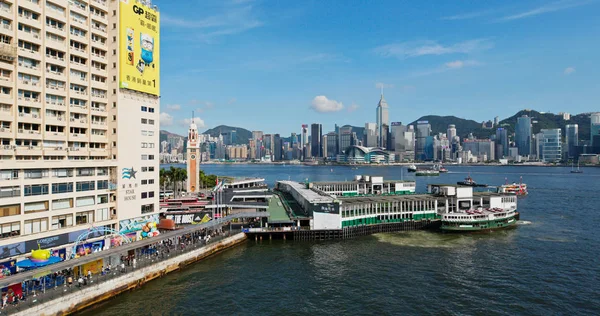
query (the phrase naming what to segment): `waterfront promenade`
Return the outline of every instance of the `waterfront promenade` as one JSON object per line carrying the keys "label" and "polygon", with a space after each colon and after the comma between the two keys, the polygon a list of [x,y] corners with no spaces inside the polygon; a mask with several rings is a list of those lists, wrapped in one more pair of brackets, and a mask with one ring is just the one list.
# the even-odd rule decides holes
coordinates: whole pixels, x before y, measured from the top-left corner
{"label": "waterfront promenade", "polygon": [[[204,257],[222,248],[211,249],[211,245],[216,245],[239,232],[226,227],[232,220],[268,216],[268,212],[248,212],[231,215],[205,223],[191,226],[162,234],[157,237],[130,243],[75,259],[65,261],[42,268],[19,273],[0,279],[0,286],[5,287],[16,284],[22,284],[24,299],[13,301],[12,297],[2,309],[1,314],[24,314],[34,310],[38,315],[47,313],[36,310],[48,303],[58,302],[63,298],[83,291],[92,287],[101,288],[103,284],[115,283],[118,278],[123,278],[125,282],[130,282],[123,277],[129,276],[135,279],[144,279],[139,285],[158,276],[149,277],[146,273],[137,276],[133,275],[145,269],[149,272],[157,268],[172,271],[188,262],[199,260],[198,254]],[[79,310],[130,288],[118,289],[111,285],[97,300],[91,300],[85,305],[61,307],[66,309]],[[90,278],[81,268],[85,264],[103,259],[103,266],[102,273],[92,274]],[[110,270],[105,269],[108,265],[105,259],[130,257],[130,260],[117,260],[111,264]],[[78,267],[78,276],[73,272]],[[207,242],[206,235],[211,236]],[[79,282],[80,275],[83,285]],[[117,291],[111,294],[112,289]],[[162,262],[164,267],[160,268]],[[134,284],[133,288],[138,287]]]}

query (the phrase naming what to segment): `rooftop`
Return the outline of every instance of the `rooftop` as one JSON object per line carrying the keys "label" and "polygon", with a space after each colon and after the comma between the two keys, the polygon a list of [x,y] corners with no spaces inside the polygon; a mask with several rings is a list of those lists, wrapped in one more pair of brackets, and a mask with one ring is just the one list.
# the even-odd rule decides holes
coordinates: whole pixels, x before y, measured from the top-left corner
{"label": "rooftop", "polygon": [[323,195],[313,190],[306,188],[306,185],[304,184],[292,181],[279,181],[280,183],[285,184],[290,186],[302,196],[303,198],[311,203],[331,203],[335,201],[335,199],[328,195]]}
{"label": "rooftop", "polygon": [[435,200],[442,197],[440,197],[428,194],[417,194],[413,195],[388,195],[384,196],[382,195],[363,197],[340,197],[339,200],[344,204],[352,204],[382,202],[389,202],[412,201]]}
{"label": "rooftop", "polygon": [[292,222],[285,209],[283,203],[278,195],[273,195],[269,202],[268,211],[270,214],[269,223],[288,223]]}

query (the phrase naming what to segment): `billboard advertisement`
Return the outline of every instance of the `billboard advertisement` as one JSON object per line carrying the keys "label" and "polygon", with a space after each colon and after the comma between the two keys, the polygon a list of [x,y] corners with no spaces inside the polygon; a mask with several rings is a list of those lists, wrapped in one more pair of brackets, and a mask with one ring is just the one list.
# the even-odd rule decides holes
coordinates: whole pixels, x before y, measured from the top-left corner
{"label": "billboard advertisement", "polygon": [[120,25],[119,34],[120,39],[119,58],[119,79],[120,87],[158,96],[160,89],[160,28],[159,12],[134,0],[121,0],[119,9],[120,11],[120,17],[119,21]]}

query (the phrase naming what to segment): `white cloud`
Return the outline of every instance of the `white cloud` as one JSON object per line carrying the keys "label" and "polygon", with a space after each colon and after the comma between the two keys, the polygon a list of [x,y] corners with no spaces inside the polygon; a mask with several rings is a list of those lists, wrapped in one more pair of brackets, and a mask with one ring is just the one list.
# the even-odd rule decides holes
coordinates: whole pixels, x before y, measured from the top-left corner
{"label": "white cloud", "polygon": [[159,119],[161,127],[173,126],[173,117],[169,114],[165,112],[161,112],[159,116]]}
{"label": "white cloud", "polygon": [[357,110],[360,106],[354,103],[352,103],[347,109],[348,112],[353,112]]}
{"label": "white cloud", "polygon": [[343,109],[343,105],[342,103],[335,100],[331,100],[329,99],[325,96],[316,96],[312,101],[312,103],[311,108],[317,112],[321,113],[332,112],[337,112]]}
{"label": "white cloud", "polygon": [[442,17],[441,20],[461,20],[472,19],[476,18],[490,14],[494,12],[493,10],[483,10],[485,11],[480,11],[474,12],[464,13],[451,16]]}
{"label": "white cloud", "polygon": [[166,109],[172,111],[177,111],[181,109],[181,106],[178,104],[168,104],[167,106],[166,104]]}
{"label": "white cloud", "polygon": [[576,72],[576,69],[573,67],[568,67],[564,70],[564,74],[566,75],[570,75]]}
{"label": "white cloud", "polygon": [[496,22],[504,22],[526,18],[548,13],[559,11],[581,6],[595,2],[596,1],[588,0],[577,1],[571,0],[563,0],[546,4],[530,10],[523,12],[503,17],[497,20]]}
{"label": "white cloud", "polygon": [[[198,117],[196,117],[195,116],[194,121],[198,128],[202,128],[205,127],[205,121]],[[192,121],[190,118],[187,118],[180,121],[180,124],[185,126],[186,128],[190,125]]]}
{"label": "white cloud", "polygon": [[474,60],[455,60],[457,61],[453,61],[445,63],[444,66],[449,69],[459,69],[470,66],[475,66],[480,65],[480,63]]}
{"label": "white cloud", "polygon": [[237,100],[236,98],[231,98],[228,102],[229,106],[230,105],[234,103],[238,101]]}
{"label": "white cloud", "polygon": [[374,49],[375,53],[383,57],[394,57],[402,59],[427,55],[461,54],[467,54],[475,52],[487,50],[493,48],[493,43],[487,39],[474,39],[445,46],[434,41],[418,41],[390,44],[381,46]]}

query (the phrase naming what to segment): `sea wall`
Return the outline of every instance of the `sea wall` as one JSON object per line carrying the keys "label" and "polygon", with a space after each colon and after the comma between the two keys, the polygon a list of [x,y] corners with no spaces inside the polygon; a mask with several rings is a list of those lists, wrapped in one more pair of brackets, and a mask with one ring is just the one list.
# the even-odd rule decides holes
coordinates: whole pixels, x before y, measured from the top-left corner
{"label": "sea wall", "polygon": [[236,245],[246,240],[246,236],[243,232],[232,236],[200,248],[157,263],[113,279],[109,281],[87,286],[80,291],[60,297],[14,314],[26,316],[35,315],[62,315],[76,312],[113,297],[127,291],[141,286],[147,282],[171,272],[178,270],[190,264],[203,259],[218,252]]}

